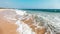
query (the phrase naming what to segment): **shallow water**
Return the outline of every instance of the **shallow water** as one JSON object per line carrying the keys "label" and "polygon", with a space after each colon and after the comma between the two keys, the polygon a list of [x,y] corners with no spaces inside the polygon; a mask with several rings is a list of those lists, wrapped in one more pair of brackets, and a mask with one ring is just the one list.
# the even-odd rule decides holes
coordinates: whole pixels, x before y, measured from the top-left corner
{"label": "shallow water", "polygon": [[44,11],[46,12],[42,11],[39,11],[35,10],[37,11],[33,10],[24,10],[29,14],[33,14],[38,16],[42,18],[47,21],[47,23],[51,25],[57,29],[53,29],[56,31],[60,32],[60,12],[56,11],[56,12]]}

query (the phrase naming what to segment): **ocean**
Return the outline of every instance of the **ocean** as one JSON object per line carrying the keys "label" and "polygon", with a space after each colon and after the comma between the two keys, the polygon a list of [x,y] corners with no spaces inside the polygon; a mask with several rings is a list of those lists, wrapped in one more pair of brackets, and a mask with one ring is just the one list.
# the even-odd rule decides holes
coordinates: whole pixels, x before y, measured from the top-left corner
{"label": "ocean", "polygon": [[42,18],[47,21],[44,22],[48,21],[46,22],[51,25],[56,29],[52,29],[59,32],[60,32],[60,9],[21,9],[24,11],[29,14],[33,14],[39,16],[40,19],[40,17]]}
{"label": "ocean", "polygon": [[[43,30],[43,28],[46,28],[46,32],[45,32],[46,33],[46,32],[50,32],[50,34],[56,34],[56,33],[60,33],[60,10],[56,10],[56,9],[4,9],[4,11],[0,12],[0,15],[2,15],[4,18],[8,19],[8,22],[10,19],[11,21],[15,21],[15,24],[19,26],[17,29],[17,30],[20,34],[36,34],[37,33],[38,34],[38,32],[41,34],[41,32],[38,31],[42,31],[43,32],[45,29]],[[42,30],[38,30],[38,29],[42,29]],[[34,30],[33,32],[32,30]],[[35,26],[37,26],[35,27]],[[36,31],[36,32],[35,32]]]}

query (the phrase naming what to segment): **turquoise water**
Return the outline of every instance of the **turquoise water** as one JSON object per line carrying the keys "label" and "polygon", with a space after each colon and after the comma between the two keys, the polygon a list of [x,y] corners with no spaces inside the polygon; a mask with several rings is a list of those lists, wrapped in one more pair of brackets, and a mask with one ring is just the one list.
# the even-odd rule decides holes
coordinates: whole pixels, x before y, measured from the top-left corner
{"label": "turquoise water", "polygon": [[36,10],[23,10],[27,12],[27,13],[34,14],[48,14],[46,15],[53,14],[51,15],[56,14],[60,14],[60,12],[58,11],[53,12],[55,11],[42,11],[38,10],[40,11]]}
{"label": "turquoise water", "polygon": [[24,10],[36,12],[51,12],[56,13],[60,13],[60,9],[21,9]]}
{"label": "turquoise water", "polygon": [[60,9],[24,9],[23,10],[28,12],[26,13],[60,13]]}

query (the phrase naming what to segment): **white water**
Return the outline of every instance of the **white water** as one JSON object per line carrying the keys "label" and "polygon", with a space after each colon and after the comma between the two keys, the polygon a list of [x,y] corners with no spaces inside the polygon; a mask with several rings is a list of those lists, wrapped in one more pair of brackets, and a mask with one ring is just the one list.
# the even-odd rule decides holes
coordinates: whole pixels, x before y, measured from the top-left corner
{"label": "white water", "polygon": [[26,24],[22,22],[19,20],[15,23],[20,27],[16,30],[20,32],[20,34],[35,34],[35,32],[33,32],[31,28]]}
{"label": "white water", "polygon": [[[60,32],[60,16],[59,13],[44,13],[44,12],[40,12],[39,14],[36,13],[36,14],[40,19],[43,18],[45,20],[45,22],[48,27],[48,25],[52,25],[53,27],[51,27],[54,30],[51,30],[52,33],[51,34],[56,33],[56,32]],[[31,33],[31,30],[28,25],[22,25],[22,26],[29,27],[24,30],[28,30],[24,34],[26,33],[27,34],[28,31],[28,34],[30,33],[30,34],[33,34]],[[27,13],[27,11],[25,12],[25,11],[21,11],[20,9],[19,11],[16,11],[19,15],[23,15]],[[55,27],[55,29],[53,27]],[[53,31],[56,31],[56,32]],[[42,17],[40,18],[40,17]],[[20,12],[19,11],[20,11]],[[31,15],[31,14],[30,14]],[[28,18],[28,17],[27,17]],[[48,24],[48,25],[47,24]],[[22,28],[23,29],[23,28]],[[23,31],[23,30],[22,30]]]}
{"label": "white water", "polygon": [[[18,18],[18,19],[15,24],[17,24],[19,27],[17,29],[18,32],[20,32],[20,34],[35,34],[35,32],[33,32],[31,28],[26,24],[19,20],[24,19],[22,18]],[[25,15],[27,13],[24,11],[20,10],[16,10],[16,13],[21,16]]]}
{"label": "white water", "polygon": [[18,10],[16,10],[16,12],[18,15],[22,15],[26,14],[26,11]]}

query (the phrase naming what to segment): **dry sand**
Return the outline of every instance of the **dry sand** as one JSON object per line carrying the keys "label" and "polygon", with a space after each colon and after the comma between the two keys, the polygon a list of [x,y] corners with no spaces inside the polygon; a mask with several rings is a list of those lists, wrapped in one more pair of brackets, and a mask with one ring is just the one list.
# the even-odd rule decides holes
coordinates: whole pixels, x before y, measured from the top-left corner
{"label": "dry sand", "polygon": [[[10,22],[5,18],[1,15],[3,14],[0,14],[0,34],[18,34],[16,30],[17,29],[17,25],[12,22],[13,21]],[[0,9],[0,11],[3,11],[8,9]]]}

